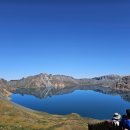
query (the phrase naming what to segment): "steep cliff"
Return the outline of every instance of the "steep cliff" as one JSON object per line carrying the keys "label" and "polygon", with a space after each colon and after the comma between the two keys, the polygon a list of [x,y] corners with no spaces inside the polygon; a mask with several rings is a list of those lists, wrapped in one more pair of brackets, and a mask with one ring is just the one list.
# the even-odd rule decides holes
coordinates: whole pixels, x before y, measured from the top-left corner
{"label": "steep cliff", "polygon": [[116,83],[116,87],[117,89],[121,89],[124,90],[122,89],[126,90],[130,90],[130,76],[126,76],[122,78]]}
{"label": "steep cliff", "polygon": [[13,90],[14,89],[10,86],[9,86],[8,82],[6,80],[2,79],[0,79],[0,96],[8,96],[12,93],[8,92]]}

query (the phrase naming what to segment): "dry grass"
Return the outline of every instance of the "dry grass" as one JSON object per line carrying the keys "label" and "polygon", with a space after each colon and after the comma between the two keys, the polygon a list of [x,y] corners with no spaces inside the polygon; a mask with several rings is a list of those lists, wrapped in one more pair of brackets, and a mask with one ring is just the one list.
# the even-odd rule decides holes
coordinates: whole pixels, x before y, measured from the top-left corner
{"label": "dry grass", "polygon": [[34,111],[26,110],[28,109],[23,108],[11,103],[8,101],[0,99],[0,130],[87,130],[87,124],[91,122],[98,122],[98,121],[90,119],[87,119],[83,118],[76,114],[72,114],[64,116],[56,115],[51,115],[46,113],[42,113]]}

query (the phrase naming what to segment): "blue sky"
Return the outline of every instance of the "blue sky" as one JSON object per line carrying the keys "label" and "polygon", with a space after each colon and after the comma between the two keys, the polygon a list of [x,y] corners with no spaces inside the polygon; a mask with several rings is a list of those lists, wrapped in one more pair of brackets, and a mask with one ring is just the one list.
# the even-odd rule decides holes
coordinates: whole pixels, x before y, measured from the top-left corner
{"label": "blue sky", "polygon": [[7,0],[1,1],[0,2],[0,77],[7,79],[17,79],[25,76],[32,75],[44,72],[48,73],[57,74],[63,74],[73,76],[77,78],[87,77],[91,77],[109,74],[117,74],[126,75],[130,74],[130,59],[129,61],[130,53],[130,0],[74,0],[15,0],[9,1]]}

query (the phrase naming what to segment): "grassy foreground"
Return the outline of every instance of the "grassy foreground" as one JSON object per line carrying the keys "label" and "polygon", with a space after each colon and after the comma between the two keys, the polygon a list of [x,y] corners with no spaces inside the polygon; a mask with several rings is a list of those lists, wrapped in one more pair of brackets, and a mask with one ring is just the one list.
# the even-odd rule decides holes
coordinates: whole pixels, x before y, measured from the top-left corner
{"label": "grassy foreground", "polygon": [[95,123],[99,121],[83,118],[76,114],[72,114],[63,116],[57,115],[53,115],[45,113],[34,111],[29,110],[11,103],[11,102],[1,99],[0,100],[0,130],[87,130],[87,124],[92,122]]}

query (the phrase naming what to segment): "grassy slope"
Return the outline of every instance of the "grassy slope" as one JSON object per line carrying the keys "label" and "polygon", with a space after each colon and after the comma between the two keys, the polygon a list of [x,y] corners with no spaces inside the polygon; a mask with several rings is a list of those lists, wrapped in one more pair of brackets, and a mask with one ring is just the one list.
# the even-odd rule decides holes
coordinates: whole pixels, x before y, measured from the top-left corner
{"label": "grassy slope", "polygon": [[18,106],[13,104],[8,101],[0,99],[0,130],[86,130],[87,128],[87,123],[94,122],[98,122],[95,120],[87,119],[83,118],[76,114],[72,114],[64,116],[55,115],[51,115],[46,113],[42,113],[35,111],[31,111]]}

